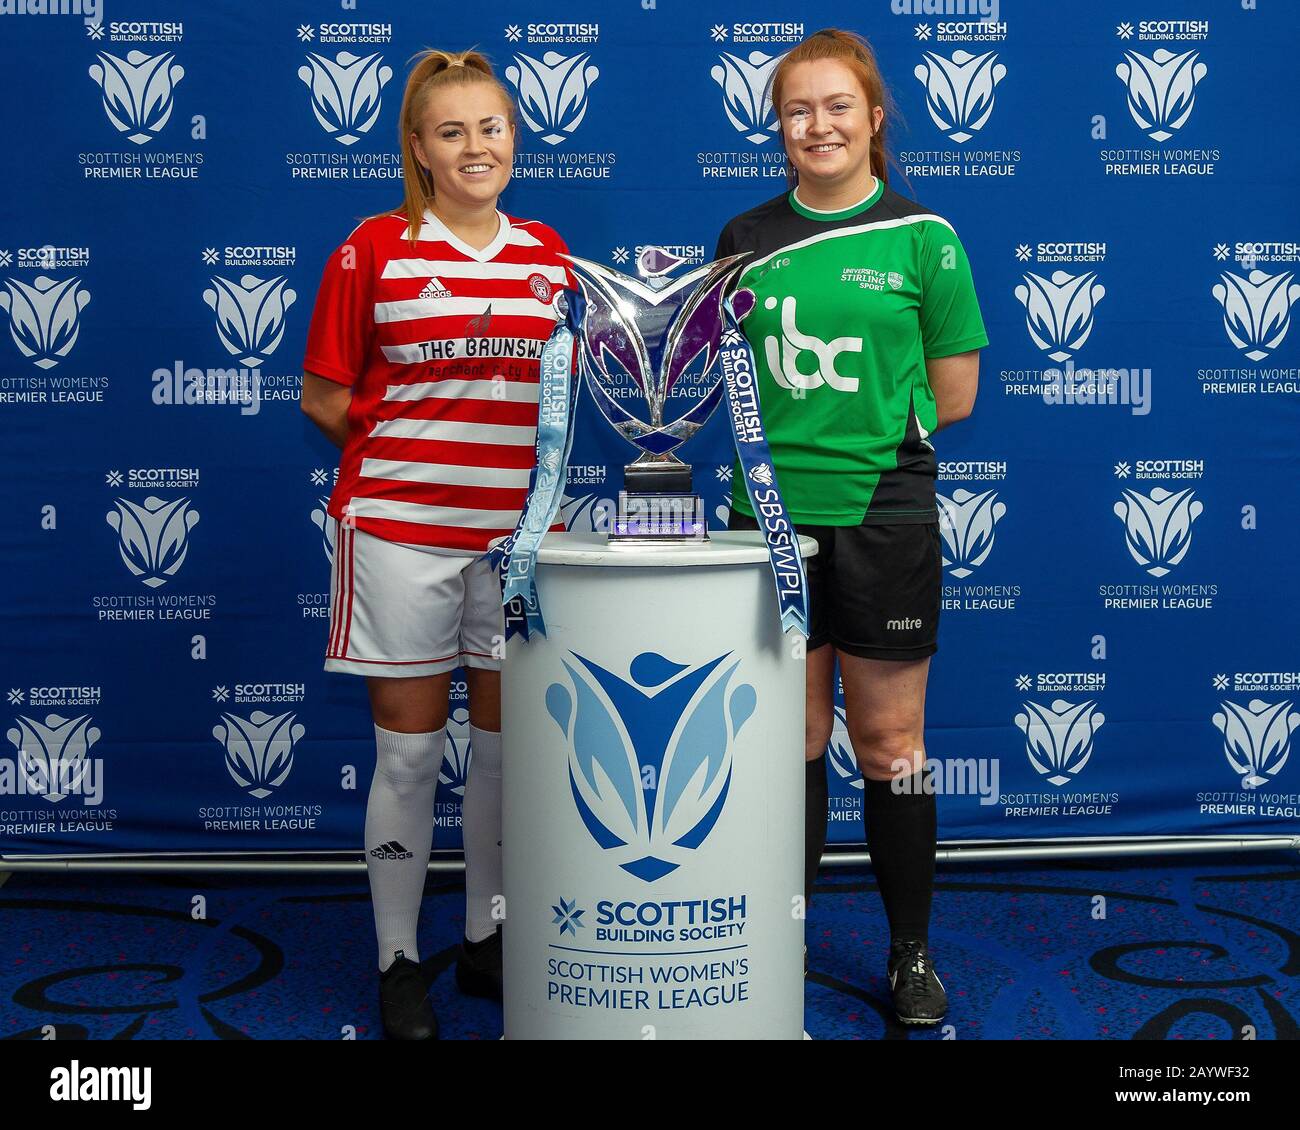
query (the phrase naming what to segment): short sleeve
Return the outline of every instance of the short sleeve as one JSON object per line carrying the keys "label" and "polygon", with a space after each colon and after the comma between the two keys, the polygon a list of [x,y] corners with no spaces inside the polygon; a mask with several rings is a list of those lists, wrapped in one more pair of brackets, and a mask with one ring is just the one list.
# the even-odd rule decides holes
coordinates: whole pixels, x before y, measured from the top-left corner
{"label": "short sleeve", "polygon": [[360,227],[327,260],[310,322],[303,369],[347,386],[353,385],[365,369],[369,350],[374,337],[372,290],[374,274],[373,248]]}
{"label": "short sleeve", "polygon": [[978,303],[969,262],[960,240],[950,226],[926,220],[920,224],[920,271],[923,289],[920,310],[920,324],[924,356],[928,358],[944,357],[988,346],[988,339]]}

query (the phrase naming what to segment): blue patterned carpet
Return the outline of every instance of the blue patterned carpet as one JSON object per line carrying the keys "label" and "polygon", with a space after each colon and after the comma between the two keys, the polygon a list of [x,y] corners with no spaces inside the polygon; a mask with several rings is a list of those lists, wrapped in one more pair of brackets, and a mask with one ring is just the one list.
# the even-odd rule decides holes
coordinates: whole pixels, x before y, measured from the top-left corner
{"label": "blue patterned carpet", "polygon": [[[999,867],[965,865],[940,868],[930,945],[951,1000],[945,1029],[922,1032],[892,1022],[883,975],[888,933],[870,872],[825,869],[808,925],[810,964],[805,1027],[814,1039],[1240,1039],[1249,1025],[1258,1039],[1296,1039],[1300,1030],[1300,871],[1294,854]],[[364,875],[332,877],[62,875],[18,872],[0,888],[0,1039],[39,1039],[50,1024],[61,1039],[341,1039],[351,1025],[359,1039],[378,1038],[371,915]],[[463,890],[458,880],[430,879],[421,924],[423,959],[445,1038],[495,1039],[501,1035],[500,1007],[458,995],[450,969],[463,924]]]}

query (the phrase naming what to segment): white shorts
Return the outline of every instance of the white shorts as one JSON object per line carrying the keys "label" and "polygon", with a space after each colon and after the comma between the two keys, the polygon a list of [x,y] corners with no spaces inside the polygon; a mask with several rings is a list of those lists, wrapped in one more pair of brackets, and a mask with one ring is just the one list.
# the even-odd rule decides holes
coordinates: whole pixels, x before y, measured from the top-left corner
{"label": "white shorts", "polygon": [[327,671],[386,677],[412,677],[443,673],[462,665],[498,671],[504,631],[500,584],[486,558],[432,551],[428,547],[388,541],[344,525],[335,518],[335,543],[330,592],[330,629],[325,665]]}

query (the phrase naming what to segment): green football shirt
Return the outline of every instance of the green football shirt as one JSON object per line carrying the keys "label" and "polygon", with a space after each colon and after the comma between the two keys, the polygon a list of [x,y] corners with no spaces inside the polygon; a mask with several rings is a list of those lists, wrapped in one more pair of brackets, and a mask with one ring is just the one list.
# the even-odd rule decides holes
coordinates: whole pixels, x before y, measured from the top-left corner
{"label": "green football shirt", "polygon": [[[754,352],[763,418],[781,490],[792,520],[799,524],[838,525],[937,521],[934,450],[927,438],[936,425],[936,409],[924,362],[988,345],[966,253],[948,221],[894,192],[877,178],[874,192],[859,204],[839,212],[819,212],[801,205],[793,190],[731,220],[720,235],[716,256],[749,253],[737,285],[754,291],[756,304],[741,326]],[[733,507],[753,518],[738,464],[733,469]]]}

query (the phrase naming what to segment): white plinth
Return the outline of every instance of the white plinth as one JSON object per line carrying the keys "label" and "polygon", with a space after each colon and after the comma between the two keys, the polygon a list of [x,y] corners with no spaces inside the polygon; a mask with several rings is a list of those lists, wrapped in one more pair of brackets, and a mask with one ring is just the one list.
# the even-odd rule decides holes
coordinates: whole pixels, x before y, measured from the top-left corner
{"label": "white plinth", "polygon": [[[803,886],[804,728],[805,668],[801,637],[781,633],[767,552],[757,533],[721,532],[705,545],[672,548],[612,547],[599,534],[548,534],[540,552],[537,580],[548,635],[509,645],[503,673],[505,953],[505,1031],[508,1039],[803,1038],[803,919],[795,911]],[[803,538],[805,557],[816,551],[815,541]]]}

